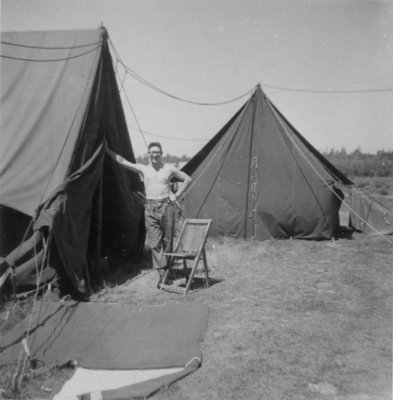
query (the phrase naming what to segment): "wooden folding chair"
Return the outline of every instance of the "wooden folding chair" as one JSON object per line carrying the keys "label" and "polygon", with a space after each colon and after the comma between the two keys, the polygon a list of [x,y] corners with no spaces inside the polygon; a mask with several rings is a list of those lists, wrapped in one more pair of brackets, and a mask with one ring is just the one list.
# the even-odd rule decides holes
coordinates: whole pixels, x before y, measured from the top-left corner
{"label": "wooden folding chair", "polygon": [[[182,293],[186,295],[189,290],[196,271],[200,260],[202,259],[206,279],[205,280],[205,286],[208,287],[209,283],[208,269],[205,248],[206,239],[212,219],[185,219],[176,245],[173,252],[169,253],[164,253],[164,255],[170,258],[167,271],[162,282],[161,288]],[[184,288],[174,285],[167,285],[166,283],[172,268],[176,260],[183,260],[183,270],[186,275],[186,284]],[[190,274],[187,278],[187,260],[192,260],[192,265]]]}

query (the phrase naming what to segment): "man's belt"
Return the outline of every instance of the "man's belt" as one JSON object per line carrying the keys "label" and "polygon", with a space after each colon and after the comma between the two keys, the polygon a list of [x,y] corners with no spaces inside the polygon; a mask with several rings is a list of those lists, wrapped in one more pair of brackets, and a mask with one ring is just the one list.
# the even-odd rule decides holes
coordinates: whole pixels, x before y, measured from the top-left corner
{"label": "man's belt", "polygon": [[145,202],[149,204],[153,204],[157,203],[168,202],[170,201],[170,198],[168,197],[164,197],[166,198],[158,199],[145,199]]}

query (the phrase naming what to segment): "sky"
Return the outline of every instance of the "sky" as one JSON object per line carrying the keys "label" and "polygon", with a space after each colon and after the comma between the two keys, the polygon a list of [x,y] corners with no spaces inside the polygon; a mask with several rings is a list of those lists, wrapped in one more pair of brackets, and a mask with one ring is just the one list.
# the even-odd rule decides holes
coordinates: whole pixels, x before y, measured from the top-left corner
{"label": "sky", "polygon": [[110,39],[124,64],[154,86],[184,100],[173,99],[141,83],[129,74],[118,63],[119,82],[123,82],[122,100],[132,144],[136,156],[146,154],[146,142],[160,140],[166,154],[193,156],[232,116],[248,99],[248,95],[230,103],[219,105],[194,105],[182,100],[209,103],[225,102],[250,92],[259,82],[268,97],[298,131],[320,151],[347,149],[373,153],[379,150],[393,150],[393,1],[275,0],[271,1],[253,0],[1,0],[1,31],[96,29],[102,24],[108,31]]}

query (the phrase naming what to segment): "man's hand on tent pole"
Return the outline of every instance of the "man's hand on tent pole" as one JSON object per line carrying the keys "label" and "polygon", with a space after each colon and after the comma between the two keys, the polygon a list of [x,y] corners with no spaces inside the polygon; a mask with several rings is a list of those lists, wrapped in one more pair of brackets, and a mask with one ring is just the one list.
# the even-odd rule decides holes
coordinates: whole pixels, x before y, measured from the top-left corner
{"label": "man's hand on tent pole", "polygon": [[141,167],[136,163],[132,163],[127,160],[122,156],[117,154],[108,148],[107,147],[106,151],[111,158],[121,165],[135,172],[142,172],[142,167]]}
{"label": "man's hand on tent pole", "polygon": [[116,160],[116,158],[117,154],[115,153],[107,147],[106,150],[107,154],[112,158]]}
{"label": "man's hand on tent pole", "polygon": [[120,164],[124,164],[124,157],[123,157],[118,154],[117,154],[108,148],[107,147],[106,151],[110,157]]}

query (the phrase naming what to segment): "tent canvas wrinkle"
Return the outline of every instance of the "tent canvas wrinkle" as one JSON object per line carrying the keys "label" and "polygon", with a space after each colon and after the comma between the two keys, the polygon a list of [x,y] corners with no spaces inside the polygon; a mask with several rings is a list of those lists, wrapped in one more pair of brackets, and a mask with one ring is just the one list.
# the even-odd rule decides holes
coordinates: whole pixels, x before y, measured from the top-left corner
{"label": "tent canvas wrinkle", "polygon": [[[38,63],[2,58],[2,116],[1,120],[4,144],[0,165],[1,176],[0,193],[1,202],[27,214],[32,215],[45,193],[50,192],[63,181],[67,173],[68,165],[67,160],[72,153],[79,135],[95,76],[101,52],[98,50],[83,57],[55,63]],[[76,34],[51,34],[47,32],[33,32],[29,34],[16,32],[2,33],[2,40],[12,43],[34,43],[40,46],[56,45],[61,40],[62,45],[98,41],[101,33],[97,30],[80,31]],[[49,52],[51,57],[68,57],[73,50],[65,49],[53,50],[15,46],[5,46],[7,54],[14,54],[16,58],[27,57],[45,57]],[[38,156],[45,153],[45,162]]]}

